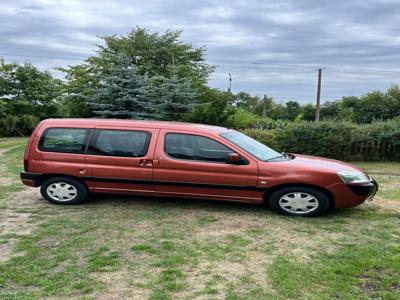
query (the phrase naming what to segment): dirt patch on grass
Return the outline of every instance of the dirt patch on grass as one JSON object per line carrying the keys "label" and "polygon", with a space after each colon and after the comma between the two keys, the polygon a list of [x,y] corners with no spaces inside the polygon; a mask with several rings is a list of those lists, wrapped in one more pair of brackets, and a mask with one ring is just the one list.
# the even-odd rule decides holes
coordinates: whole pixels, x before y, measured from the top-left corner
{"label": "dirt patch on grass", "polygon": [[131,299],[136,300],[147,299],[148,293],[147,289],[142,289],[135,287],[134,289],[129,283],[134,274],[132,274],[126,270],[117,270],[119,271],[108,272],[104,272],[94,273],[93,275],[96,279],[101,281],[105,286],[105,288],[98,292],[96,292],[90,295],[95,299],[100,300],[125,299]]}
{"label": "dirt patch on grass", "polygon": [[[0,176],[0,186],[5,186],[10,185],[15,182],[10,178],[4,176]],[[4,153],[12,149],[13,148],[7,148],[5,149],[0,149],[0,159],[4,159]],[[0,174],[6,174],[5,166],[1,164],[0,165]]]}
{"label": "dirt patch on grass", "polygon": [[[23,191],[11,194],[6,200],[7,204],[7,208],[5,210],[0,216],[0,236],[7,235],[19,236],[24,235],[28,235],[36,228],[36,224],[30,221],[32,213],[25,211],[37,205],[37,202],[40,197],[37,190],[26,188]],[[7,243],[0,245],[0,261],[7,261],[11,256],[13,247],[17,239],[9,239]],[[21,208],[21,206],[26,210],[23,212],[18,212],[17,208]]]}
{"label": "dirt patch on grass", "polygon": [[12,250],[12,244],[10,242],[6,242],[6,243],[0,245],[0,262],[4,262],[8,260],[11,254]]}
{"label": "dirt patch on grass", "polygon": [[379,209],[387,210],[397,212],[395,213],[400,213],[400,201],[390,200],[384,199],[380,197],[376,197],[376,199],[368,205],[370,205]]}

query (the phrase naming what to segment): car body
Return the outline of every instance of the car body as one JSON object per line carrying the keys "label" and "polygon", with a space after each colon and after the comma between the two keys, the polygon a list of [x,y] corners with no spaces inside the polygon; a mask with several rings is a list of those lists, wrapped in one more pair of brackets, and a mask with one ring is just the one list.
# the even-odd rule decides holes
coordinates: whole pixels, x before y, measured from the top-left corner
{"label": "car body", "polygon": [[43,121],[37,126],[29,139],[24,156],[24,170],[21,174],[22,183],[34,187],[41,186],[42,195],[51,202],[59,204],[72,204],[86,199],[89,193],[129,194],[222,200],[260,204],[268,202],[272,208],[282,213],[308,216],[321,214],[332,208],[343,208],[358,205],[373,197],[377,189],[377,183],[364,172],[352,165],[335,160],[295,154],[282,155],[246,136],[236,131],[221,127],[206,125],[172,122],[96,119],[49,119]]}

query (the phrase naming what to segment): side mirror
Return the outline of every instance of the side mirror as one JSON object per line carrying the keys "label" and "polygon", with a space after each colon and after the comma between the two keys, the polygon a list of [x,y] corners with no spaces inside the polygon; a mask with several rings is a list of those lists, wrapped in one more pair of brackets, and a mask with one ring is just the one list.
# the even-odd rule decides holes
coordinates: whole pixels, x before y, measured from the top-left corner
{"label": "side mirror", "polygon": [[227,158],[226,162],[229,164],[233,164],[242,165],[247,164],[247,161],[238,154],[236,153],[230,153]]}

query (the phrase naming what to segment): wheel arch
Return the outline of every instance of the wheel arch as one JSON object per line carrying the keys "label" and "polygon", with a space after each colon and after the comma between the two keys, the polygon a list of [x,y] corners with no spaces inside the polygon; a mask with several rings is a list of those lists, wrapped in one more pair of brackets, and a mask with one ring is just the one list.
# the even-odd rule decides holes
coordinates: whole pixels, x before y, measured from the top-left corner
{"label": "wheel arch", "polygon": [[323,193],[328,197],[329,201],[329,210],[333,209],[336,205],[336,201],[334,195],[327,189],[316,185],[305,183],[287,183],[283,184],[279,184],[267,189],[264,193],[264,195],[263,200],[264,204],[268,204],[269,197],[276,191],[283,188],[292,187],[306,187],[314,189],[319,191]]}

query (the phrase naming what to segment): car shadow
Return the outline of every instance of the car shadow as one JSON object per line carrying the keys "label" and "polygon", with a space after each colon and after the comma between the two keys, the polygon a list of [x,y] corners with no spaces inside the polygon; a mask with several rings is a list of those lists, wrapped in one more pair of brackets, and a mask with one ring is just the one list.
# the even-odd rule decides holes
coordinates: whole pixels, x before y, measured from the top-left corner
{"label": "car shadow", "polygon": [[[223,211],[233,213],[247,213],[264,214],[266,213],[289,218],[294,218],[291,216],[283,216],[272,211],[268,205],[264,204],[254,204],[238,202],[217,200],[181,198],[145,196],[123,195],[99,194],[92,194],[87,202],[82,203],[82,205],[95,207],[108,206],[116,206],[133,207],[137,206],[155,209],[171,209],[175,208],[191,210],[196,209],[203,209],[207,211]],[[345,219],[362,215],[369,215],[374,213],[376,209],[369,207],[368,209],[357,207],[330,210],[327,214],[318,217],[314,217],[310,219],[321,218],[345,218]]]}
{"label": "car shadow", "polygon": [[92,194],[87,202],[82,203],[82,205],[95,206],[101,206],[105,205],[118,206],[118,205],[133,206],[137,205],[158,208],[173,208],[178,207],[181,209],[202,209],[222,211],[229,210],[233,212],[237,211],[270,212],[272,213],[270,209],[267,205],[263,205],[229,201],[198,199],[182,198],[164,197],[144,196],[122,195],[98,194]]}

